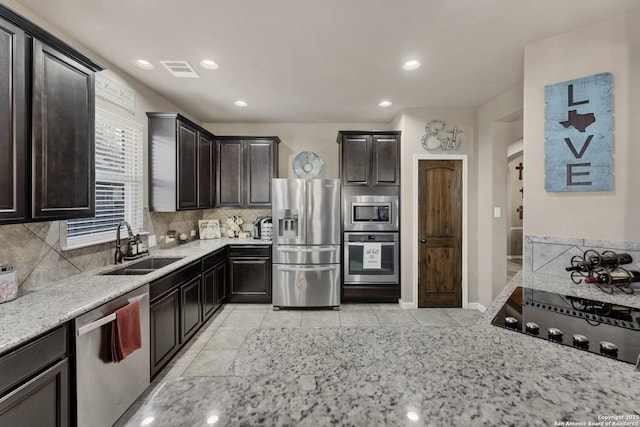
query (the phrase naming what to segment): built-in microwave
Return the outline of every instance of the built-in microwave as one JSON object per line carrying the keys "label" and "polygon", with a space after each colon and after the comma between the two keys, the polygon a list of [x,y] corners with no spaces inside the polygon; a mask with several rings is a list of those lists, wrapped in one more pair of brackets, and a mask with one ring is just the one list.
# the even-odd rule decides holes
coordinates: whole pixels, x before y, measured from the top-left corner
{"label": "built-in microwave", "polygon": [[398,197],[387,195],[352,195],[345,198],[344,213],[344,231],[398,231]]}

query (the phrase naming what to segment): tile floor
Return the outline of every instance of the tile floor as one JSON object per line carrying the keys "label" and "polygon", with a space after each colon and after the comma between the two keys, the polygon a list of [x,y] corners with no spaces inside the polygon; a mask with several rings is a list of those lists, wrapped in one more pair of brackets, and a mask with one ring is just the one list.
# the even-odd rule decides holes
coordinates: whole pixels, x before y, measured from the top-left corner
{"label": "tile floor", "polygon": [[271,305],[253,304],[226,304],[201,329],[198,333],[154,380],[147,390],[121,419],[115,426],[138,425],[130,421],[147,398],[151,399],[154,393],[162,387],[164,383],[186,378],[192,378],[200,380],[205,377],[217,378],[234,376],[232,366],[247,335],[258,330],[295,328],[301,331],[305,329],[334,329],[361,328],[365,329],[412,328],[464,327],[474,325],[482,314],[476,310],[454,309],[422,309],[408,310],[402,309],[396,304],[343,304],[339,311],[301,310],[286,310],[274,311]]}

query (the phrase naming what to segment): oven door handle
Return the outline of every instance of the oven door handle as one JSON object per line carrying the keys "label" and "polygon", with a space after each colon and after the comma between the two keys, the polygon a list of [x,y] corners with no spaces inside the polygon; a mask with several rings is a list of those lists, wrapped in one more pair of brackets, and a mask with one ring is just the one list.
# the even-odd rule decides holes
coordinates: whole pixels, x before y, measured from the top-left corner
{"label": "oven door handle", "polygon": [[287,266],[278,266],[277,269],[278,271],[299,272],[325,271],[336,270],[339,266],[339,264],[334,264],[336,265],[318,267],[318,266],[299,267]]}
{"label": "oven door handle", "polygon": [[348,246],[363,246],[367,243],[380,243],[382,247],[383,246],[394,246],[399,242],[346,242],[344,243]]}
{"label": "oven door handle", "polygon": [[310,248],[306,247],[304,248],[300,248],[289,246],[281,246],[276,249],[280,252],[303,252],[307,253],[314,252],[334,252],[339,250],[339,246],[332,246],[322,247]]}
{"label": "oven door handle", "polygon": [[[79,337],[101,327],[102,326],[108,324],[116,319],[116,313],[114,312],[97,320],[82,326],[77,329],[77,336]],[[139,301],[148,296],[148,294],[145,294],[128,300],[129,304],[134,302]]]}

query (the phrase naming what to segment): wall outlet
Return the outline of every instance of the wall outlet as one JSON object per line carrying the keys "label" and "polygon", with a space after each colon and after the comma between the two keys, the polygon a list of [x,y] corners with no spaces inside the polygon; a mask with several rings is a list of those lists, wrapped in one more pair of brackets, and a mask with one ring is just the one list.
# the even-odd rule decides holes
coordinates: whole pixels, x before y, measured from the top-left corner
{"label": "wall outlet", "polygon": [[196,230],[191,230],[190,235],[191,233],[191,237],[195,237],[196,235]]}
{"label": "wall outlet", "polygon": [[155,247],[157,243],[156,240],[156,235],[149,235],[148,238],[148,247]]}

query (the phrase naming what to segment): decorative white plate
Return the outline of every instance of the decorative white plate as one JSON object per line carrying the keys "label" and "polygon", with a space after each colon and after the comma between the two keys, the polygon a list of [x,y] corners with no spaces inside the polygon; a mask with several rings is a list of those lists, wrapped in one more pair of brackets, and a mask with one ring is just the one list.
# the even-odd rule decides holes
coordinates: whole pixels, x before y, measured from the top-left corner
{"label": "decorative white plate", "polygon": [[323,161],[318,155],[311,151],[302,151],[294,158],[292,166],[294,174],[299,178],[319,178],[323,165]]}

